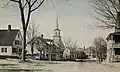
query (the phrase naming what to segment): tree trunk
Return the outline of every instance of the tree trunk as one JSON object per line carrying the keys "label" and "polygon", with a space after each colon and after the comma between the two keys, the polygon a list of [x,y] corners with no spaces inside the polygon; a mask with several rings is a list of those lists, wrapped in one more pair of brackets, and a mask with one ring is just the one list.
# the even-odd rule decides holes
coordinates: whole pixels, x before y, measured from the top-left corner
{"label": "tree trunk", "polygon": [[100,62],[100,60],[97,49],[96,50],[96,63],[99,64]]}
{"label": "tree trunk", "polygon": [[41,52],[40,50],[39,57],[39,61],[41,58]]}
{"label": "tree trunk", "polygon": [[50,46],[49,55],[49,61],[51,61],[51,48]]}
{"label": "tree trunk", "polygon": [[33,48],[34,44],[32,42],[31,47],[31,55],[33,56],[34,49]]}
{"label": "tree trunk", "polygon": [[22,61],[25,61],[25,55],[26,43],[26,30],[24,28],[23,39],[23,43],[22,56]]}
{"label": "tree trunk", "polygon": [[49,49],[49,61],[53,60],[52,59],[51,54],[52,56],[52,49],[51,51],[52,45],[51,41],[50,44],[51,45]]}

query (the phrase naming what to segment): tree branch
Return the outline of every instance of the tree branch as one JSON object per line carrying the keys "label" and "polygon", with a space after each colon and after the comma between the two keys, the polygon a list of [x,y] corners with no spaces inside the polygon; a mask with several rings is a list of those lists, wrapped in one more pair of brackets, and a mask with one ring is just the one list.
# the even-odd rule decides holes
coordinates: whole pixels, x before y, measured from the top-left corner
{"label": "tree branch", "polygon": [[37,9],[42,5],[45,0],[42,0],[38,6],[31,10],[31,12],[35,11]]}
{"label": "tree branch", "polygon": [[37,1],[38,0],[34,0],[32,4],[31,3],[31,8]]}
{"label": "tree branch", "polygon": [[9,0],[11,1],[19,3],[21,1],[13,0]]}
{"label": "tree branch", "polygon": [[23,9],[26,7],[27,3],[27,2],[23,5]]}
{"label": "tree branch", "polygon": [[[105,25],[103,25],[103,28],[104,26],[109,27],[109,28],[116,27],[116,24],[119,22],[117,21],[117,12],[119,12],[119,9],[117,7],[118,6],[118,1],[115,0],[92,0],[91,2],[92,2],[92,3],[94,6],[93,6],[96,10],[95,12],[99,15],[102,16],[101,18],[100,17],[95,17],[98,20],[104,23]],[[105,18],[103,19],[103,17]],[[102,25],[101,26],[102,26]]]}
{"label": "tree branch", "polygon": [[9,1],[1,8],[5,8],[3,7],[9,6],[7,5],[11,2]]}

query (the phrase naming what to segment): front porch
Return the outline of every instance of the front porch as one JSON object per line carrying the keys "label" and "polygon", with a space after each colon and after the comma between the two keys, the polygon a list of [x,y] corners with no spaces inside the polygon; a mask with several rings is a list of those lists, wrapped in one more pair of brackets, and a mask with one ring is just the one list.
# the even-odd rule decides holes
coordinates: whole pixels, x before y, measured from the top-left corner
{"label": "front porch", "polygon": [[110,48],[107,52],[107,59],[105,59],[109,62],[116,62],[120,61],[120,48]]}
{"label": "front porch", "polygon": [[105,59],[109,62],[120,61],[120,32],[113,32],[115,33],[110,33],[107,38],[107,59]]}
{"label": "front porch", "polygon": [[12,53],[11,56],[15,56],[19,57],[22,53],[22,48],[18,47],[14,47],[13,45],[12,49]]}

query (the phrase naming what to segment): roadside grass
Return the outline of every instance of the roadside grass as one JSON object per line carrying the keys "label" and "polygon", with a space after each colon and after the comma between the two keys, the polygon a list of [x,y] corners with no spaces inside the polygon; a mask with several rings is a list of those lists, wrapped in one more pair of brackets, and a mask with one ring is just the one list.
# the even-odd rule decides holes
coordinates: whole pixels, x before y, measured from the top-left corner
{"label": "roadside grass", "polygon": [[62,64],[54,61],[38,61],[34,63],[46,64]]}
{"label": "roadside grass", "polygon": [[0,72],[54,72],[51,70],[39,69],[0,69]]}
{"label": "roadside grass", "polygon": [[[49,64],[61,64],[61,63],[54,61],[40,61],[34,60],[26,62],[20,62],[17,60],[11,60],[13,59],[9,60],[5,59],[7,60],[1,60],[0,67],[0,72],[54,72],[51,70],[44,69],[44,65],[45,66]],[[25,66],[25,67],[24,68],[24,66]]]}

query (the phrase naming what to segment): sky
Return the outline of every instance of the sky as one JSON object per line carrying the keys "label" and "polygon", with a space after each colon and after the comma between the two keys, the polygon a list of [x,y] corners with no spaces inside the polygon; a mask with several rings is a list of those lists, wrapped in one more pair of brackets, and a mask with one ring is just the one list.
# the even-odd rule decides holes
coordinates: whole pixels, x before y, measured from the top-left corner
{"label": "sky", "polygon": [[[50,1],[50,0],[47,0],[37,11],[33,13],[31,18],[31,22],[37,24],[39,26],[39,30],[43,35],[44,33],[44,37],[51,38],[53,37],[54,31],[53,31],[56,27],[56,15],[58,15],[59,22],[59,26],[61,31],[62,40],[71,38],[73,41],[77,41],[80,47],[88,47],[92,45],[95,37],[101,37],[106,38],[107,36],[111,31],[112,30],[107,30],[95,27],[95,23],[96,24],[102,23],[98,21],[91,15],[94,15],[94,11],[90,4],[88,0],[70,0],[66,2],[63,2],[63,0],[52,0],[53,1],[56,8],[54,8]],[[0,28],[7,28],[7,25],[11,24],[12,26],[12,28],[19,28],[21,27],[20,14],[19,10],[16,4],[10,3],[8,7],[4,8],[0,8]]]}

